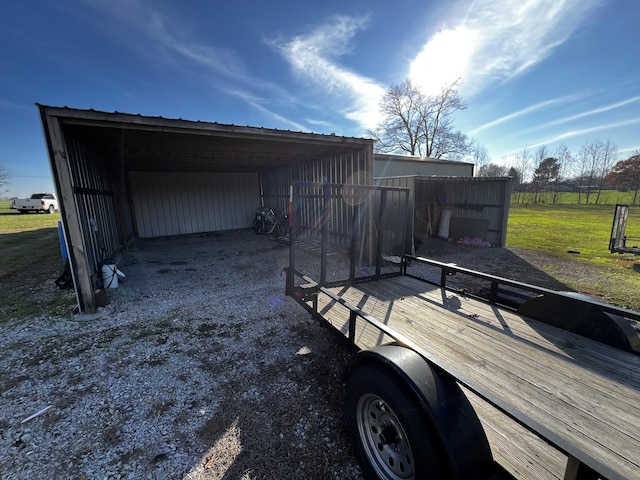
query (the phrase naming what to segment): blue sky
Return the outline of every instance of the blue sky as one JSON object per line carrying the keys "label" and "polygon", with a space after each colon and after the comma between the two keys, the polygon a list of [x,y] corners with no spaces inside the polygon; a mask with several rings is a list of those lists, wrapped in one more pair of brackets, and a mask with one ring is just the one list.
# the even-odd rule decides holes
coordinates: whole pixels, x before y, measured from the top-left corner
{"label": "blue sky", "polygon": [[506,163],[510,156],[545,145],[552,151],[562,142],[574,153],[592,139],[611,140],[618,146],[620,160],[640,149],[640,3],[635,0],[389,0],[300,2],[296,1],[114,0],[2,1],[0,12],[0,160],[11,176],[11,184],[0,192],[0,196],[24,196],[34,191],[52,190],[47,154],[35,103],[294,130],[361,136],[378,122],[377,101],[389,86],[410,78],[429,93],[459,77],[462,82],[460,91],[469,108],[457,115],[455,126],[484,145],[494,163]]}

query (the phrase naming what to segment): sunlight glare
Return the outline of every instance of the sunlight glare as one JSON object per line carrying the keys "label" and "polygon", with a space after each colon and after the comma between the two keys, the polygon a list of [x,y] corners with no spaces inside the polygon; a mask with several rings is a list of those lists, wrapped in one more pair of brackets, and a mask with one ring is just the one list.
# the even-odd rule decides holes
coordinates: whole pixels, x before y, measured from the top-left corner
{"label": "sunlight glare", "polygon": [[472,55],[475,51],[477,40],[475,32],[462,24],[453,29],[442,30],[433,36],[426,44],[410,65],[409,78],[422,89],[425,94],[433,95],[439,93],[442,87],[450,84],[460,77],[463,81],[471,62]]}

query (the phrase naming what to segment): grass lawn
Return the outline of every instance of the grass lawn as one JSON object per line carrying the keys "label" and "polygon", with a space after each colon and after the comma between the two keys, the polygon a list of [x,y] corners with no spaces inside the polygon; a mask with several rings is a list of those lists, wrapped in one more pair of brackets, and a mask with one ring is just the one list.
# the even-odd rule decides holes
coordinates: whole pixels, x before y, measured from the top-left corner
{"label": "grass lawn", "polygon": [[10,318],[18,317],[22,318],[44,314],[67,313],[75,303],[75,297],[67,291],[62,291],[53,283],[63,271],[64,265],[61,254],[57,224],[60,219],[60,213],[48,214],[33,213],[22,215],[15,210],[9,209],[10,201],[0,201],[0,287],[2,291],[2,301],[0,305],[0,322]]}
{"label": "grass lawn", "polygon": [[[599,206],[612,206],[618,203],[631,205],[635,196],[633,191],[602,190],[598,199],[597,192],[592,192],[589,197],[589,205],[594,206],[597,199]],[[585,193],[579,194],[575,192],[559,192],[556,203],[560,205],[578,205],[579,198],[583,207],[586,206],[586,197]],[[512,201],[519,197],[522,203],[531,203],[532,193],[522,193],[518,194],[514,193],[512,196]],[[541,200],[548,204],[552,203],[552,193],[544,193]],[[640,201],[640,193],[637,200]]]}
{"label": "grass lawn", "polygon": [[[557,258],[560,262],[570,260],[579,264],[587,264],[601,269],[602,275],[597,279],[585,277],[583,283],[571,287],[584,292],[606,294],[610,302],[638,309],[638,295],[640,295],[640,256],[628,254],[611,254],[608,249],[614,210],[614,205],[588,205],[564,204],[554,205],[511,205],[508,224],[507,246],[520,248],[540,253],[552,258]],[[640,244],[640,207],[631,207],[627,225],[627,244]],[[570,249],[581,253],[569,253]]]}

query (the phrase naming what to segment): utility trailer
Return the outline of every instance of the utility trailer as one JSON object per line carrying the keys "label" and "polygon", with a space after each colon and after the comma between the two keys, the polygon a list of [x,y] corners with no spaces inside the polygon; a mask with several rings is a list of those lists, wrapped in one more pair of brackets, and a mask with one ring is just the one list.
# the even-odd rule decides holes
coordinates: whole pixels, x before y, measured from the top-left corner
{"label": "utility trailer", "polygon": [[[636,237],[628,237],[626,234],[626,229],[629,213],[630,206],[625,204],[616,204],[614,214],[609,246],[610,253],[619,253],[621,254],[628,253],[640,255],[640,247],[637,245],[640,244],[640,238]],[[638,244],[626,245],[629,240],[633,242],[638,242]]]}
{"label": "utility trailer", "polygon": [[612,479],[640,479],[640,361],[638,336],[630,323],[640,320],[640,313],[594,301],[582,295],[557,292],[432,260],[402,254],[397,249],[405,245],[407,190],[393,188],[295,183],[292,188],[292,227],[286,292],[358,351],[349,366],[345,387],[345,417],[356,455],[367,478],[396,479],[449,478]]}

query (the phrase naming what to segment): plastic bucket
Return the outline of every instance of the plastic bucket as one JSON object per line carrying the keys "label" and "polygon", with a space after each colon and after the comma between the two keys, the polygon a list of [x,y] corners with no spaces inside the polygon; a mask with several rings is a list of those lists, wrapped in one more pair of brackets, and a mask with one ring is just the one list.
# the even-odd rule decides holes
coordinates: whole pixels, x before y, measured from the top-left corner
{"label": "plastic bucket", "polygon": [[102,266],[103,285],[105,289],[114,288],[118,288],[118,270],[116,265],[112,264],[106,264]]}
{"label": "plastic bucket", "polygon": [[452,212],[449,210],[443,210],[440,222],[437,236],[442,239],[448,239],[449,233],[451,214]]}

